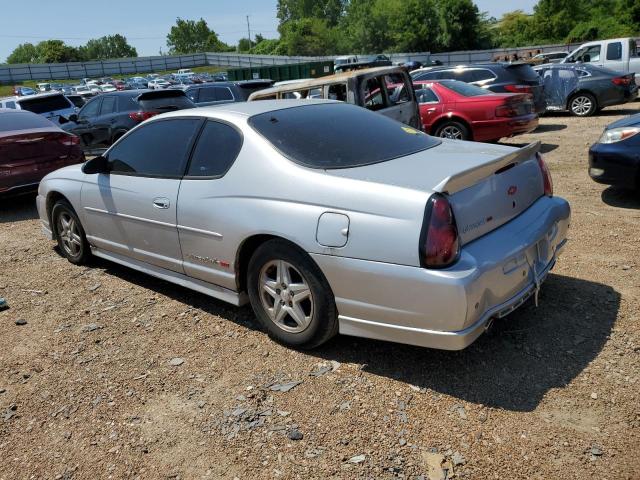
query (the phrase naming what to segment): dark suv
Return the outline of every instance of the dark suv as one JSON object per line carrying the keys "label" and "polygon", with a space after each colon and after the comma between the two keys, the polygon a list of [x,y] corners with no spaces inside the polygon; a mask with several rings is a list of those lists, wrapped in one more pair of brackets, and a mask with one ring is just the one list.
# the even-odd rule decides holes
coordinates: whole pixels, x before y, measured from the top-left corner
{"label": "dark suv", "polygon": [[522,63],[490,63],[488,64],[481,64],[435,67],[416,70],[411,73],[413,80],[432,80],[453,79],[477,85],[494,92],[503,93],[528,93],[533,96],[535,113],[545,113],[546,105],[542,82],[539,77],[530,65]]}
{"label": "dark suv", "polygon": [[97,147],[110,145],[127,132],[143,121],[157,114],[195,107],[194,103],[180,90],[131,90],[119,91],[100,95],[88,101],[76,115],[71,115],[63,125],[63,129],[80,137],[83,147]]}
{"label": "dark suv", "polygon": [[247,80],[249,81],[227,82],[221,82],[187,85],[183,87],[177,87],[183,90],[190,99],[198,106],[203,106],[246,101],[252,93],[272,86],[274,82],[271,80]]}

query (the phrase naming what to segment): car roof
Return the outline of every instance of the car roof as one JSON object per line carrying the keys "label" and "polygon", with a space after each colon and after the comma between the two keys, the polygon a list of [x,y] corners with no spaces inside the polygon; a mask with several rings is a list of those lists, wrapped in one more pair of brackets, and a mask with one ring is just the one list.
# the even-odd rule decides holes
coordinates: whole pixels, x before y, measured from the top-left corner
{"label": "car roof", "polygon": [[59,96],[64,95],[60,92],[54,91],[52,92],[48,92],[38,93],[34,95],[24,96],[15,96],[1,97],[0,100],[4,101],[13,100],[19,102],[23,100],[28,100],[36,98],[41,98],[53,96]]}
{"label": "car roof", "polygon": [[218,118],[220,113],[229,114],[233,116],[244,117],[249,117],[269,112],[273,112],[290,108],[321,104],[344,104],[341,102],[332,100],[314,99],[307,99],[303,100],[266,100],[250,102],[237,102],[219,105],[174,111],[153,117],[150,121],[163,118],[191,116]]}

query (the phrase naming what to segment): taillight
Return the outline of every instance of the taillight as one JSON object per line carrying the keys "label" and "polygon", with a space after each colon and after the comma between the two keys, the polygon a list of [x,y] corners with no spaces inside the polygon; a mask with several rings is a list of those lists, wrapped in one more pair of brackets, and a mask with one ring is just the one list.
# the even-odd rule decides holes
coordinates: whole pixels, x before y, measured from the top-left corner
{"label": "taillight", "polygon": [[445,196],[441,194],[434,194],[429,200],[426,208],[423,229],[420,240],[420,253],[421,265],[426,268],[444,268],[449,266],[457,260],[460,252],[459,236],[451,205]]}
{"label": "taillight", "polygon": [[146,120],[158,114],[157,112],[149,112],[139,111],[137,112],[133,112],[129,113],[129,117],[133,120],[139,122],[145,121]]}
{"label": "taillight", "polygon": [[536,153],[538,164],[543,178],[543,182],[544,194],[549,197],[553,196],[553,184],[551,175],[547,165],[540,153]]}
{"label": "taillight", "polygon": [[532,93],[532,89],[531,86],[527,85],[507,85],[503,88],[508,91],[514,93]]}
{"label": "taillight", "polygon": [[495,115],[497,117],[513,117],[518,115],[517,109],[512,105],[506,104],[500,106],[496,108]]}
{"label": "taillight", "polygon": [[612,81],[615,85],[622,86],[626,86],[630,85],[631,81],[631,77],[627,76],[623,76],[625,77],[616,77],[612,79]]}
{"label": "taillight", "polygon": [[80,141],[80,139],[78,136],[69,134],[64,134],[66,135],[61,135],[58,139],[59,143],[64,144],[62,145],[70,146],[79,145]]}

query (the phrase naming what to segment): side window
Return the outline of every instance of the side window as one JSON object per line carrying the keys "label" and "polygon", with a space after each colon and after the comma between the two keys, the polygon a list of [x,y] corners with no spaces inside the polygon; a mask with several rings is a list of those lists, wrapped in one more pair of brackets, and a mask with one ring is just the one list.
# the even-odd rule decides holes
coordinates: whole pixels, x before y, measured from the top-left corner
{"label": "side window", "polygon": [[100,111],[100,115],[104,115],[113,113],[115,110],[116,105],[117,101],[117,98],[113,96],[105,96],[107,97],[103,97],[102,105]]}
{"label": "side window", "polygon": [[98,98],[91,101],[86,104],[80,111],[78,115],[79,118],[89,118],[97,116],[99,111],[102,100],[102,98]]}
{"label": "side window", "polygon": [[195,89],[191,89],[186,92],[187,97],[193,101],[194,102],[199,102],[199,93],[201,89],[193,88]]}
{"label": "side window", "polygon": [[366,108],[374,111],[386,108],[382,90],[382,86],[379,77],[374,77],[365,81],[363,85],[363,96],[365,109]]}
{"label": "side window", "polygon": [[13,101],[9,101],[5,103],[5,108],[14,109],[16,109],[16,103]]}
{"label": "side window", "polygon": [[622,42],[612,42],[607,45],[606,60],[622,60]]}
{"label": "side window", "polygon": [[405,77],[401,74],[395,73],[393,74],[385,75],[384,80],[388,94],[387,94],[391,104],[399,104],[408,102],[411,98],[407,88],[406,89]]}
{"label": "side window", "polygon": [[416,97],[418,101],[418,103],[422,104],[427,103],[438,103],[439,99],[431,89],[425,86],[420,85],[416,84],[414,87],[416,93]]}
{"label": "side window", "polygon": [[596,62],[600,61],[601,47],[600,45],[593,45],[595,46],[588,47],[582,56],[582,62]]}
{"label": "side window", "polygon": [[225,87],[215,87],[216,95],[216,100],[219,101],[224,101],[233,100],[234,98],[232,93],[229,88]]}
{"label": "side window", "polygon": [[472,70],[467,73],[471,73],[472,82],[484,82],[492,80],[496,78],[494,74],[490,70],[482,69],[478,69],[476,70]]}
{"label": "side window", "polygon": [[133,97],[123,95],[117,96],[118,102],[117,110],[120,112],[126,112],[131,111],[138,108],[138,106],[135,101]]}
{"label": "side window", "polygon": [[464,82],[469,83],[475,81],[474,75],[476,71],[472,70],[453,70],[451,75],[447,77],[442,78],[450,78]]}
{"label": "side window", "polygon": [[629,57],[632,58],[638,57],[638,44],[637,44],[635,39],[630,39],[629,42]]}
{"label": "side window", "polygon": [[187,174],[190,177],[219,177],[224,175],[232,165],[239,153],[242,146],[242,138],[239,132],[230,126],[225,124],[213,121],[208,121],[205,126],[199,138],[191,160]]}
{"label": "side window", "polygon": [[179,178],[183,176],[190,148],[193,140],[201,123],[201,119],[170,119],[152,122],[136,130],[123,139],[108,152],[108,159],[111,173],[118,174],[134,175],[169,178]]}
{"label": "side window", "polygon": [[334,84],[329,86],[328,91],[328,99],[342,101],[347,101],[347,84]]}
{"label": "side window", "polygon": [[200,89],[199,96],[199,102],[211,102],[216,101],[215,88],[208,87],[210,88],[204,88]]}

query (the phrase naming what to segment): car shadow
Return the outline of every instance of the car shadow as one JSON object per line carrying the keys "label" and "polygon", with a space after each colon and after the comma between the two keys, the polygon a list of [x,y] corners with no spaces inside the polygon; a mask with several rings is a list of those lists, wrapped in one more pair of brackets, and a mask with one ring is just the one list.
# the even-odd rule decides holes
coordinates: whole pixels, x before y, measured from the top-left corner
{"label": "car shadow", "polygon": [[[550,152],[558,148],[560,146],[556,144],[544,143],[542,143],[540,147],[540,153],[545,154]],[[526,147],[530,143],[501,143],[502,145],[520,148]]]}
{"label": "car shadow", "polygon": [[[620,305],[620,294],[607,285],[560,275],[550,274],[540,294],[540,305],[537,309],[531,301],[504,319],[495,322],[492,329],[464,351],[444,351],[346,336],[338,336],[319,348],[305,353],[320,359],[359,364],[364,371],[441,394],[449,395],[467,401],[512,411],[533,411],[550,389],[564,387],[576,377],[601,351],[615,323]],[[105,272],[214,315],[222,317],[248,329],[263,331],[249,306],[238,308],[196,292],[97,258],[93,266],[104,268]]]}
{"label": "car shadow", "polygon": [[0,224],[5,223],[10,223],[28,220],[37,219],[38,215],[35,201],[36,195],[34,192],[22,195],[4,198],[0,198]]}
{"label": "car shadow", "polygon": [[620,108],[612,107],[608,107],[598,112],[595,116],[628,116],[640,113],[637,109]]}
{"label": "car shadow", "polygon": [[563,130],[567,128],[567,125],[561,124],[539,124],[539,125],[533,133],[539,133],[552,132],[559,131]]}
{"label": "car shadow", "polygon": [[603,202],[610,206],[619,208],[640,210],[640,191],[637,191],[610,186],[602,192],[601,197]]}

